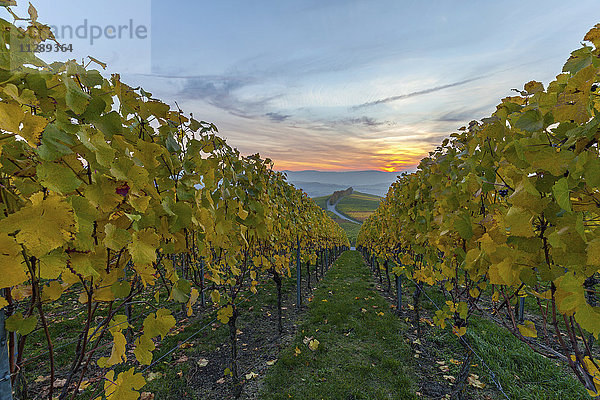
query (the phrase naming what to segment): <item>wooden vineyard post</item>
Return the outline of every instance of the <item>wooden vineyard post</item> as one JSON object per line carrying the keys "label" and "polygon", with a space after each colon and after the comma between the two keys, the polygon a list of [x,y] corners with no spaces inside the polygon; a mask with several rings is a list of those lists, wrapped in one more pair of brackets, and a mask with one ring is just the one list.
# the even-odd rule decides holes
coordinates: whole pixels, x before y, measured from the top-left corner
{"label": "wooden vineyard post", "polygon": [[397,297],[397,311],[400,312],[402,305],[402,279],[400,275],[396,275],[396,279]]}
{"label": "wooden vineyard post", "polygon": [[519,297],[518,300],[518,318],[521,323],[525,322],[524,321],[524,297]]}
{"label": "wooden vineyard post", "polygon": [[204,258],[200,257],[200,285],[200,294],[201,306],[204,307],[205,305],[205,297],[204,288],[205,284],[204,279]]}
{"label": "wooden vineyard post", "polygon": [[297,244],[296,259],[297,281],[297,300],[296,305],[298,309],[300,308],[301,304],[301,272],[300,251],[300,245],[299,236],[297,236]]}
{"label": "wooden vineyard post", "polygon": [[0,400],[12,400],[12,395],[11,378],[8,354],[7,336],[5,328],[5,311],[3,308],[0,312]]}
{"label": "wooden vineyard post", "polygon": [[310,266],[310,260],[308,260],[306,261],[307,279],[307,290],[311,291],[311,283]]}

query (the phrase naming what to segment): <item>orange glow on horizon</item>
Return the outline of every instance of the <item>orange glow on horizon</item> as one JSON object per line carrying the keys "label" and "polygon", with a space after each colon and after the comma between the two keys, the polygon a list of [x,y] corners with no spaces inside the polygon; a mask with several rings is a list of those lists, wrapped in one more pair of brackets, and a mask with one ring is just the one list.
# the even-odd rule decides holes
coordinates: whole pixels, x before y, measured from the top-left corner
{"label": "orange glow on horizon", "polygon": [[340,162],[339,165],[334,165],[327,163],[313,163],[306,161],[274,160],[274,170],[279,171],[289,170],[290,171],[298,171],[309,170],[337,172],[352,171],[360,171],[371,170],[387,172],[400,172],[414,168],[418,165],[420,158],[416,161],[389,161],[385,162],[373,160],[374,162],[357,165],[355,164],[356,160],[349,160],[348,163]]}
{"label": "orange glow on horizon", "polygon": [[[314,158],[308,153],[293,154],[288,159],[288,155],[278,157],[274,155],[270,157],[274,163],[274,169],[278,171],[288,170],[293,171],[311,170],[322,171],[354,171],[375,170],[391,173],[395,172],[400,173],[404,171],[416,168],[422,159],[427,156],[430,149],[421,143],[409,144],[401,144],[383,143],[379,149],[375,148],[370,150],[363,147],[357,147],[356,153],[342,152],[333,151],[325,155],[314,154]],[[300,159],[300,154],[308,156]]]}

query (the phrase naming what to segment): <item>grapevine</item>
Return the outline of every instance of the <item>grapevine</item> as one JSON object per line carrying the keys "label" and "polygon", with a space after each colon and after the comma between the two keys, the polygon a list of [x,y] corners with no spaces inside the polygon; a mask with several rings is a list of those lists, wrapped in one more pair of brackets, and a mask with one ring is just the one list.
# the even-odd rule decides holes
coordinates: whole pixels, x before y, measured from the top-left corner
{"label": "grapevine", "polygon": [[[243,156],[218,136],[216,125],[195,119],[178,108],[174,110],[139,87],[128,86],[116,73],[108,79],[89,65],[105,66],[92,57],[85,66],[75,61],[47,64],[31,53],[14,51],[16,45],[35,46],[45,41],[55,41],[49,27],[38,22],[36,9],[29,7],[28,28],[20,28],[0,18],[0,238],[2,273],[0,277],[0,307],[5,309],[9,339],[11,379],[17,395],[27,387],[23,371],[27,361],[27,339],[32,332],[42,329],[47,348],[50,374],[49,398],[73,398],[94,362],[104,371],[104,399],[137,399],[145,383],[140,367],[152,365],[157,342],[194,312],[196,303],[207,294],[220,322],[229,325],[232,345],[231,370],[236,396],[241,390],[235,358],[237,301],[242,292],[256,292],[260,275],[283,277],[289,274],[291,258],[296,250],[313,260],[319,251],[336,250],[349,244],[344,231],[303,193],[288,183],[282,173],[274,171],[272,162],[257,155]],[[57,330],[45,316],[50,308],[70,307],[65,299],[74,297],[84,310],[85,317],[62,389],[55,391]],[[131,307],[139,297],[153,298],[158,306],[144,313]],[[173,304],[181,304],[184,316],[173,313]],[[11,1],[2,4],[17,18],[10,8]],[[108,340],[110,352],[102,351]],[[133,347],[133,356],[125,350]]]}
{"label": "grapevine", "polygon": [[[600,309],[597,305],[596,285],[600,266],[600,146],[600,97],[597,90],[600,77],[600,23],[587,33],[583,47],[573,52],[560,73],[545,89],[541,82],[529,81],[516,96],[505,97],[490,117],[472,122],[447,138],[420,163],[415,173],[402,175],[390,188],[379,208],[363,225],[357,243],[368,257],[394,262],[393,272],[422,284],[439,287],[448,296],[445,308],[436,312],[435,322],[443,328],[449,322],[469,353],[469,347],[464,336],[471,314],[482,311],[482,297],[490,295],[495,315],[505,311],[507,318],[499,321],[517,337],[538,352],[567,363],[592,396],[600,396],[600,363],[592,350],[600,332]],[[514,302],[526,295],[536,300],[543,322],[537,324],[514,314]]]}

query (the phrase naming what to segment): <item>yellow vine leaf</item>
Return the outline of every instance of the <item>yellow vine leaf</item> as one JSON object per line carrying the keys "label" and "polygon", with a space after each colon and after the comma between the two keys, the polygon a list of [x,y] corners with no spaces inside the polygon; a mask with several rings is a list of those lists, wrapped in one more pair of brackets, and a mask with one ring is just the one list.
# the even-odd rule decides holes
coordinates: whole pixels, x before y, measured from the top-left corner
{"label": "yellow vine leaf", "polygon": [[27,298],[32,295],[33,291],[32,286],[28,284],[21,284],[12,288],[11,293],[12,298],[17,301],[21,301]]}
{"label": "yellow vine leaf", "polygon": [[510,231],[510,235],[515,236],[531,237],[535,235],[532,224],[531,225],[532,214],[528,211],[524,209],[519,207],[514,206],[509,209],[505,217],[506,226]]}
{"label": "yellow vine leaf", "polygon": [[232,318],[233,314],[233,309],[231,305],[226,306],[226,307],[219,309],[217,313],[217,317],[220,322],[224,324],[228,323],[231,316]]}
{"label": "yellow vine leaf", "polygon": [[144,328],[144,335],[148,335],[149,337],[153,338],[157,336],[161,336],[161,338],[164,338],[170,330],[174,327],[176,322],[174,317],[171,315],[171,311],[163,308],[156,311],[156,313],[152,313],[146,317],[143,324]]}
{"label": "yellow vine leaf", "polygon": [[135,347],[133,352],[136,358],[140,364],[145,365],[149,365],[152,361],[153,356],[152,352],[155,348],[154,342],[148,335],[144,334],[136,339],[134,343]]}
{"label": "yellow vine leaf", "polygon": [[28,276],[25,269],[25,265],[21,253],[22,250],[18,243],[11,237],[5,233],[0,232],[0,265],[2,265],[2,274],[0,274],[0,288],[10,287],[24,282],[28,280]]}
{"label": "yellow vine leaf", "polygon": [[537,331],[535,325],[532,321],[527,320],[522,324],[517,325],[518,328],[521,334],[525,337],[530,337],[534,338],[537,337]]}
{"label": "yellow vine leaf", "polygon": [[0,103],[0,129],[10,132],[15,133],[19,133],[19,127],[24,118],[24,111],[19,105],[15,104]]}
{"label": "yellow vine leaf", "polygon": [[111,352],[110,357],[101,357],[97,363],[99,367],[104,368],[112,366],[127,361],[127,357],[125,353],[126,347],[127,342],[125,336],[120,332],[111,332],[113,336],[113,346]]}
{"label": "yellow vine leaf", "polygon": [[[23,245],[29,250],[30,254],[38,258],[63,245],[77,232],[74,216],[74,210],[61,195],[50,193],[46,199],[41,191],[31,196],[29,204],[0,221],[0,232],[11,233],[17,232],[16,241]],[[40,229],[41,225],[45,229]]]}
{"label": "yellow vine leaf", "polygon": [[598,364],[598,359],[592,360],[589,356],[585,356],[584,359],[585,366],[589,374],[593,377],[593,381],[596,391],[593,391],[588,389],[588,393],[593,397],[600,397],[600,371],[596,368],[596,364]]}
{"label": "yellow vine leaf", "polygon": [[485,384],[479,380],[479,376],[475,374],[470,374],[468,378],[468,384],[474,387],[479,388],[481,389],[485,387]]}
{"label": "yellow vine leaf", "polygon": [[134,373],[134,366],[127,371],[120,373],[115,380],[114,376],[115,372],[112,370],[107,373],[104,385],[104,389],[107,400],[137,400],[141,394],[138,392],[146,383],[146,382],[142,374],[138,373],[139,374]]}
{"label": "yellow vine leaf", "polygon": [[48,285],[43,287],[42,292],[42,301],[54,301],[60,298],[64,290],[63,286],[57,281],[51,281]]}
{"label": "yellow vine leaf", "polygon": [[23,336],[27,335],[32,332],[35,328],[38,320],[35,314],[25,318],[21,312],[16,312],[16,313],[7,318],[5,326],[6,330],[10,332],[15,332]]}
{"label": "yellow vine leaf", "polygon": [[31,147],[37,147],[40,142],[41,135],[48,123],[47,119],[41,116],[26,113],[22,122],[23,126],[19,132],[19,135],[23,137]]}
{"label": "yellow vine leaf", "polygon": [[593,334],[596,339],[598,339],[600,334],[600,307],[593,307],[586,303],[583,303],[575,313],[575,319],[580,326],[587,331]]}
{"label": "yellow vine leaf", "polygon": [[154,285],[156,279],[155,275],[157,271],[151,266],[153,265],[134,264],[134,268],[138,274],[141,278],[144,286],[149,285]]}
{"label": "yellow vine leaf", "polygon": [[150,264],[156,261],[156,250],[160,244],[160,238],[152,229],[148,228],[134,233],[131,241],[127,247],[134,263],[137,264]]}
{"label": "yellow vine leaf", "polygon": [[588,242],[586,250],[587,256],[587,262],[589,265],[600,266],[600,238],[596,238]]}
{"label": "yellow vine leaf", "polygon": [[595,48],[600,48],[600,24],[596,24],[584,37],[584,40],[592,43],[597,47]]}
{"label": "yellow vine leaf", "polygon": [[[40,277],[43,279],[55,279],[59,277],[66,269],[67,261],[68,257],[66,253],[61,249],[57,249],[41,257],[40,258]],[[63,275],[63,281],[66,279]]]}
{"label": "yellow vine leaf", "polygon": [[491,284],[495,284],[506,285],[510,286],[519,283],[519,278],[520,272],[522,268],[514,263],[511,259],[507,258],[500,262],[496,264],[492,264],[489,269],[489,280]]}
{"label": "yellow vine leaf", "polygon": [[218,304],[220,300],[220,294],[217,290],[213,290],[211,293],[211,299],[214,304]]}
{"label": "yellow vine leaf", "polygon": [[119,228],[113,224],[107,223],[104,228],[106,236],[103,241],[106,247],[116,251],[120,251],[122,249],[130,243],[132,238],[131,234],[126,230]]}
{"label": "yellow vine leaf", "polygon": [[461,327],[453,326],[453,333],[458,336],[460,337],[464,335],[466,332],[466,327]]}
{"label": "yellow vine leaf", "polygon": [[239,207],[237,215],[243,220],[245,220],[247,217],[249,213],[242,207],[242,204],[239,204]]}
{"label": "yellow vine leaf", "polygon": [[198,290],[195,288],[191,288],[190,298],[187,304],[187,316],[189,317],[192,315],[193,311],[192,306],[196,303],[198,299],[200,294]]}

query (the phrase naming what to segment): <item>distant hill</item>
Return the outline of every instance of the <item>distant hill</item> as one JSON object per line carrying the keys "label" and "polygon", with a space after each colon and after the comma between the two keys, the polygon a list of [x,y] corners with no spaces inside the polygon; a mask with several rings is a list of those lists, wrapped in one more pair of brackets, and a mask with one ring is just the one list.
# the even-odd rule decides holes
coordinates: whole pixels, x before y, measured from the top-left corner
{"label": "distant hill", "polygon": [[328,196],[336,191],[345,189],[347,186],[315,182],[293,181],[288,178],[288,181],[298,188],[301,189],[308,194],[312,198],[323,196]]}
{"label": "distant hill", "polygon": [[[374,212],[382,198],[378,196],[354,191],[354,192],[342,198],[336,206],[337,211],[349,218],[362,223],[368,216]],[[331,212],[326,212],[345,230],[352,246],[354,247],[361,224],[346,221],[340,218]],[[312,198],[318,206],[326,210],[328,201],[332,194],[323,196]]]}
{"label": "distant hill", "polygon": [[336,206],[337,211],[346,216],[356,221],[360,221],[361,223],[373,213],[377,208],[382,198],[378,196],[357,192],[355,192],[342,198]]}
{"label": "distant hill", "polygon": [[336,191],[344,190],[351,186],[357,191],[378,196],[385,196],[389,187],[396,179],[399,173],[392,173],[381,171],[350,171],[336,172],[307,170],[305,171],[283,171],[287,176],[289,181],[295,186],[305,191],[311,197],[316,197],[330,195]]}

